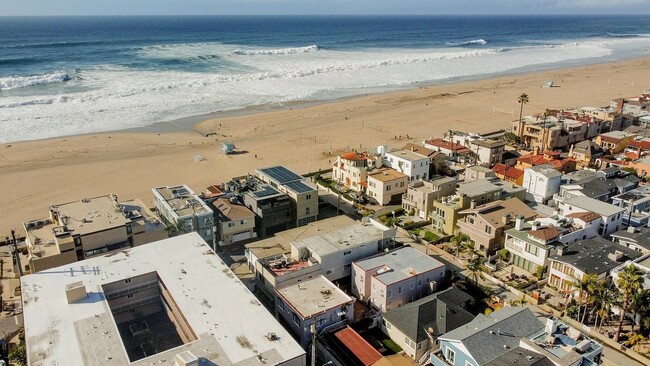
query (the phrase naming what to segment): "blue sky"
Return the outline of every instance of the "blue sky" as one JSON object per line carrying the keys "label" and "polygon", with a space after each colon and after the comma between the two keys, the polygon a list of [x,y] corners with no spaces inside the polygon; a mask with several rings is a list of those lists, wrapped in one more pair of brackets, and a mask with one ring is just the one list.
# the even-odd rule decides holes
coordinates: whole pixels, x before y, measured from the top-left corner
{"label": "blue sky", "polygon": [[458,14],[650,14],[650,0],[183,0],[0,0],[0,15],[143,15],[147,14],[162,15],[253,14],[259,15],[274,14]]}

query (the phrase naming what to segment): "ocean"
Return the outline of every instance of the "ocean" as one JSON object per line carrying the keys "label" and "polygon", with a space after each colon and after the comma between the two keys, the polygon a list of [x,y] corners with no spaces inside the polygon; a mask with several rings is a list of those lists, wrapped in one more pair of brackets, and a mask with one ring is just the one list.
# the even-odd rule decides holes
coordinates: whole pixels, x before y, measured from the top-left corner
{"label": "ocean", "polygon": [[236,110],[253,106],[273,107],[296,101],[322,101],[360,94],[412,88],[416,86],[624,59],[650,54],[650,24],[644,16],[407,16],[396,17],[330,16],[229,16],[135,17],[0,17],[0,143],[133,128],[205,113]]}

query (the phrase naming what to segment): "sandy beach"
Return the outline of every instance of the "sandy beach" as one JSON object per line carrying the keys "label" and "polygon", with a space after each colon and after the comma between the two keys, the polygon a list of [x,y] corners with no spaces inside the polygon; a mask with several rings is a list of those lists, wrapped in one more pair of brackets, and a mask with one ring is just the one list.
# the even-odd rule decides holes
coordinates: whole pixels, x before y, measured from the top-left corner
{"label": "sandy beach", "polygon": [[[382,143],[397,148],[409,141],[419,143],[425,138],[442,135],[449,128],[475,132],[486,132],[510,127],[508,122],[518,118],[519,108],[516,97],[527,92],[531,102],[524,107],[524,115],[539,112],[547,108],[569,108],[583,106],[606,106],[612,98],[633,96],[650,87],[650,58],[623,61],[451,84],[422,87],[407,91],[358,97],[299,108],[241,115],[203,121],[190,128],[175,128],[173,132],[152,128],[139,131],[114,132],[0,145],[0,235],[8,236],[12,227],[22,234],[22,221],[46,217],[48,205],[113,193],[122,199],[139,198],[152,205],[151,187],[184,183],[199,193],[206,187],[252,171],[258,167],[282,164],[301,173],[327,168],[339,150],[372,147]],[[229,156],[220,154],[220,144],[224,141],[234,142],[239,153]],[[547,88],[540,87],[549,80],[554,80],[556,87]],[[205,161],[195,161],[196,154],[204,157]]]}

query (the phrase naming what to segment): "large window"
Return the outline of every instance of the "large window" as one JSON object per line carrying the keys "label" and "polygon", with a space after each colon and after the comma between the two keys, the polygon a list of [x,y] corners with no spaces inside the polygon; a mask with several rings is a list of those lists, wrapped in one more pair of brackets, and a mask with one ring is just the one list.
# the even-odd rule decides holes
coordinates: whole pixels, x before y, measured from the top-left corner
{"label": "large window", "polygon": [[447,346],[446,350],[445,357],[448,362],[452,364],[456,363],[455,362],[455,352],[449,348]]}

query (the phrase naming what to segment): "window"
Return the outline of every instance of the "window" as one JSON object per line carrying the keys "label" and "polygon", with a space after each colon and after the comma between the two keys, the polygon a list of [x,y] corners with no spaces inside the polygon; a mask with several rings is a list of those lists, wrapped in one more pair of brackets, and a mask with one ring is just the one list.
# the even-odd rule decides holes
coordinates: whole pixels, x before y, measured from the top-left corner
{"label": "window", "polygon": [[491,226],[487,226],[486,225],[485,230],[486,233],[491,235],[492,233],[492,228]]}
{"label": "window", "polygon": [[350,255],[352,251],[351,250],[347,250],[343,252],[344,257],[345,256]]}
{"label": "window", "polygon": [[347,270],[351,268],[351,264],[345,264],[344,266],[344,270]]}
{"label": "window", "polygon": [[129,278],[130,279],[125,279],[124,282],[127,283],[131,283],[131,279]]}
{"label": "window", "polygon": [[398,289],[398,294],[401,294],[402,292],[402,286],[399,286]]}
{"label": "window", "polygon": [[[391,298],[392,296],[392,290],[387,290],[387,298]],[[382,293],[383,295],[383,291],[382,289]]]}
{"label": "window", "polygon": [[455,360],[455,352],[449,348],[447,346],[446,350],[445,357],[448,362],[452,364],[454,364]]}
{"label": "window", "polygon": [[128,294],[127,297],[129,299],[133,298],[133,294]]}
{"label": "window", "polygon": [[391,191],[391,186],[389,185],[386,186],[386,191]]}
{"label": "window", "polygon": [[278,300],[277,302],[278,306],[279,309],[284,310],[284,303],[282,301]]}
{"label": "window", "polygon": [[[420,279],[422,278],[418,279],[417,285],[418,287],[422,286],[422,279]],[[428,279],[427,277],[427,281],[428,283]]]}
{"label": "window", "polygon": [[247,222],[247,220],[241,220],[240,224],[243,225],[245,225]]}
{"label": "window", "polygon": [[235,225],[235,223],[233,222],[228,222],[228,227],[234,227]]}
{"label": "window", "polygon": [[300,325],[300,318],[294,313],[292,313],[292,318],[293,322],[297,325]]}
{"label": "window", "polygon": [[[410,290],[413,290],[415,288],[415,284],[413,281],[410,285]],[[421,280],[418,281],[421,283]]]}
{"label": "window", "polygon": [[126,228],[127,234],[130,234],[128,235],[132,234],[132,229],[131,225],[127,225]]}

